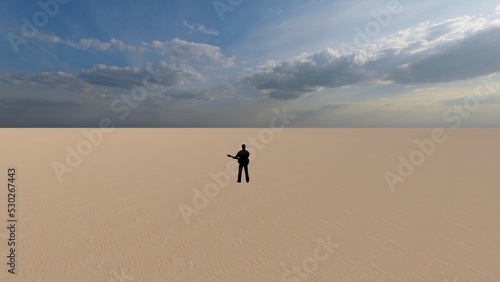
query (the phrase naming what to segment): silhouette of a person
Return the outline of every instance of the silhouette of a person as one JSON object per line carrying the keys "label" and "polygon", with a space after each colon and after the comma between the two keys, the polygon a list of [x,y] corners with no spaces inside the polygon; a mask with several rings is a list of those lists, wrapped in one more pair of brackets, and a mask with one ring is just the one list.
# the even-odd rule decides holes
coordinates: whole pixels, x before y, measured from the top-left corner
{"label": "silhouette of a person", "polygon": [[241,184],[242,169],[244,169],[246,178],[246,182],[248,183],[250,179],[249,178],[248,170],[249,158],[250,154],[246,149],[246,145],[242,143],[242,150],[239,151],[233,158],[233,159],[237,159],[239,164],[238,174],[238,178],[237,182]]}

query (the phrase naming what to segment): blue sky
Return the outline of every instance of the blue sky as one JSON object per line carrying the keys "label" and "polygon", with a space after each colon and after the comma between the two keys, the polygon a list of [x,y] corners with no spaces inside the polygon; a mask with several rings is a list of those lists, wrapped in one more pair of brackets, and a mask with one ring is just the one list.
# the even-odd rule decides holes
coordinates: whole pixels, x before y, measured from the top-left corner
{"label": "blue sky", "polygon": [[497,1],[413,1],[409,0],[369,1],[284,0],[148,1],[113,0],[107,1],[36,0],[0,1],[0,127],[98,127],[101,119],[108,118],[118,127],[266,127],[276,108],[297,115],[290,127],[452,127],[459,117],[464,127],[498,127],[500,104],[500,6]]}

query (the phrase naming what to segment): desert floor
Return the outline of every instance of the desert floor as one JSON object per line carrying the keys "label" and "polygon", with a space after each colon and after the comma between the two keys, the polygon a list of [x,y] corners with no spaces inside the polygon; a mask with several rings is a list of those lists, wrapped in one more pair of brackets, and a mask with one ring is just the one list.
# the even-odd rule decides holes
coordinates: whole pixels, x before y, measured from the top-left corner
{"label": "desert floor", "polygon": [[[500,281],[500,129],[475,129],[447,130],[440,136],[442,143],[427,144],[427,155],[415,142],[433,138],[433,129],[285,129],[280,132],[261,129],[118,129],[110,133],[94,134],[98,129],[87,129],[95,139],[92,145],[82,129],[1,129],[0,134],[0,229],[0,281],[397,281]],[[7,168],[16,166],[16,274],[8,273],[9,239],[11,235],[7,224]],[[245,142],[253,157],[249,166],[251,182],[238,184],[233,174],[236,161],[227,158],[225,154],[235,154]],[[409,160],[411,155],[416,166],[403,168],[403,176],[397,171],[402,159]],[[59,182],[53,164],[65,165],[68,169]],[[400,180],[391,188],[386,179],[387,171]],[[68,147],[79,155],[67,159]]]}

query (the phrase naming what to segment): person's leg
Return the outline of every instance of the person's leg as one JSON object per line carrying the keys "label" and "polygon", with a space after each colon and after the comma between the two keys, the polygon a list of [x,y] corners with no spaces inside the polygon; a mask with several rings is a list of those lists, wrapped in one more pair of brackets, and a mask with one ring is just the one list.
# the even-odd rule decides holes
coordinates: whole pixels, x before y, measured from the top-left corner
{"label": "person's leg", "polygon": [[246,164],[244,167],[246,179],[247,184],[249,181],[248,167]]}
{"label": "person's leg", "polygon": [[238,178],[237,182],[241,182],[241,177],[243,165],[241,164],[239,164],[238,174]]}

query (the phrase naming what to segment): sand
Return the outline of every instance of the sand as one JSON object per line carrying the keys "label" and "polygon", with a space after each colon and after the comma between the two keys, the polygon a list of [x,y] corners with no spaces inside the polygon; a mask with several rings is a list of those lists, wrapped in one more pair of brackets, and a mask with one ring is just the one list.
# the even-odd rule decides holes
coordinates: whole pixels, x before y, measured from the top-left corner
{"label": "sand", "polygon": [[[431,281],[500,281],[500,129],[474,129],[444,130],[446,141],[429,147],[429,154],[419,153],[415,140],[432,140],[433,129],[286,129],[280,132],[257,129],[118,129],[90,142],[81,129],[1,129],[0,137],[0,227],[0,281]],[[16,274],[8,273],[9,237],[7,218],[7,168],[16,166]],[[253,157],[249,166],[251,182],[238,184],[226,166],[236,163],[225,156],[237,152],[242,141],[248,145]],[[402,158],[408,160],[413,152],[414,172],[403,178],[398,171]],[[73,168],[66,163],[67,148],[79,149],[86,154],[72,159]],[[60,182],[53,168],[54,164],[68,167]],[[388,172],[402,180],[391,187],[386,178]],[[252,137],[257,138],[257,146],[249,144]]]}

